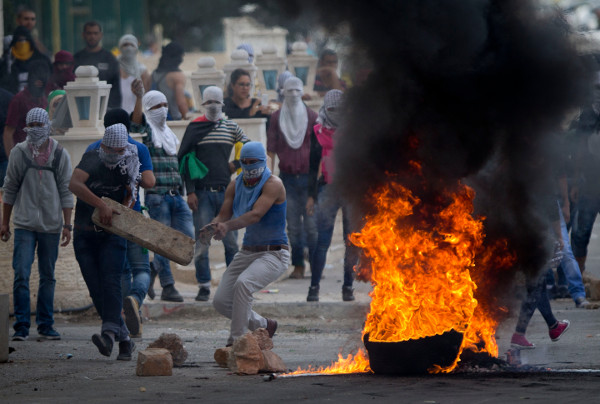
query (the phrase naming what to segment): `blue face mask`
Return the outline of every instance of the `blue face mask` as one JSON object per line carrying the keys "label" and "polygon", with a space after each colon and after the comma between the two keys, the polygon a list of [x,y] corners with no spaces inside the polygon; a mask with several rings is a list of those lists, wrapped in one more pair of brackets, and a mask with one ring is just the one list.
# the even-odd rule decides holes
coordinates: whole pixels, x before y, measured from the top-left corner
{"label": "blue face mask", "polygon": [[245,164],[241,163],[242,173],[243,179],[247,186],[252,186],[256,185],[263,174],[265,170],[266,166],[266,160],[260,160],[252,164]]}

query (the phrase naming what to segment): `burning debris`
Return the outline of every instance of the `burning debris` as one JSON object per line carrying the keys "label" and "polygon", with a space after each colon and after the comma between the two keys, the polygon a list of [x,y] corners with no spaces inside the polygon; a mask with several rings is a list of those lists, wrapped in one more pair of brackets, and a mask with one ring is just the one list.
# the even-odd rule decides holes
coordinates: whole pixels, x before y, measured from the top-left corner
{"label": "burning debris", "polygon": [[[307,0],[286,2],[286,8],[294,12],[308,5],[321,14],[323,23],[330,27],[348,23],[357,53],[367,54],[374,68],[365,83],[347,92],[347,110],[335,156],[336,167],[333,187],[350,204],[362,231],[351,236],[351,241],[362,248],[365,257],[358,272],[374,284],[371,307],[363,332],[369,358],[362,352],[320,371],[325,374],[333,367],[340,373],[372,371],[386,373],[451,372],[466,350],[494,357],[499,356],[494,334],[498,323],[508,312],[505,294],[518,269],[532,275],[543,267],[551,247],[547,239],[547,218],[541,214],[540,200],[550,194],[549,185],[552,144],[550,135],[557,131],[565,114],[583,104],[593,81],[589,62],[578,56],[569,38],[569,29],[555,9],[541,10],[534,1],[521,0],[411,1],[329,1]],[[401,352],[394,363],[414,349],[400,348],[401,343],[428,345],[429,341],[444,351],[411,367],[390,368],[385,347],[382,362],[372,356],[381,345]]]}

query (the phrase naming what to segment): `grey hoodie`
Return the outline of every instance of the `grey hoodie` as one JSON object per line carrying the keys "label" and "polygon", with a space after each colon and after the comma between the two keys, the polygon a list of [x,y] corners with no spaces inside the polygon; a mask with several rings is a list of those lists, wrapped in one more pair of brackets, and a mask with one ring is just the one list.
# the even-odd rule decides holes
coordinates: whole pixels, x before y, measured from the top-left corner
{"label": "grey hoodie", "polygon": [[[56,181],[52,170],[37,170],[33,167],[26,170],[27,166],[23,153],[33,161],[33,157],[26,141],[17,144],[11,151],[5,179],[3,200],[5,204],[13,205],[13,221],[14,227],[42,233],[61,233],[63,224],[62,209],[67,208],[73,208],[74,204],[73,196],[68,188],[72,172],[70,157],[67,151],[63,149],[56,175]],[[48,159],[46,166],[51,168],[58,142],[51,138],[52,150]]]}

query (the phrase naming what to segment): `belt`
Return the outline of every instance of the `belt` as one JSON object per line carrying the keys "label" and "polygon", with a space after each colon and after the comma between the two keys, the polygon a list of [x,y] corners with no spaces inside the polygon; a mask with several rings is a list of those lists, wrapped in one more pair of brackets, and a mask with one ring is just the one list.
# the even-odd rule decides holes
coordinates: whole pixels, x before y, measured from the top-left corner
{"label": "belt", "polygon": [[172,189],[168,191],[165,193],[173,197],[180,195],[180,193],[178,189]]}
{"label": "belt", "polygon": [[284,249],[285,250],[289,250],[289,246],[286,244],[281,244],[279,245],[273,245],[251,246],[242,245],[242,250],[250,252],[256,252],[275,251]]}
{"label": "belt", "polygon": [[199,188],[201,190],[209,192],[221,192],[225,191],[226,186],[207,186]]}

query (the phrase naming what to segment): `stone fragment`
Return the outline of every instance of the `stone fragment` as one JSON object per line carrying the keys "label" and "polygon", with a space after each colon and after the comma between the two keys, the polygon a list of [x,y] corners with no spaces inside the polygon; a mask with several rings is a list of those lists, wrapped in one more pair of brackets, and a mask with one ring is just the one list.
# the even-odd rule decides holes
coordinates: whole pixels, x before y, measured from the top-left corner
{"label": "stone fragment", "polygon": [[256,330],[252,332],[252,333],[257,340],[259,346],[261,350],[269,350],[273,348],[273,343],[271,338],[270,338],[267,330],[263,328],[260,328]]}
{"label": "stone fragment", "polygon": [[262,351],[264,359],[264,364],[260,371],[262,372],[275,373],[288,371],[283,361],[277,354],[270,350]]}
{"label": "stone fragment", "polygon": [[586,274],[583,278],[587,298],[591,300],[600,300],[600,280],[593,278]]}
{"label": "stone fragment", "polygon": [[233,359],[229,364],[232,371],[238,374],[243,374],[247,375],[258,374],[259,370],[264,366],[264,357],[260,348],[257,340],[251,332],[249,332],[234,342],[233,347]]}
{"label": "stone fragment", "polygon": [[188,352],[184,349],[183,343],[181,339],[177,334],[169,333],[163,333],[159,338],[150,344],[149,344],[148,348],[164,348],[168,350],[171,354],[173,361],[173,366],[178,367],[183,365],[188,356]]}
{"label": "stone fragment", "polygon": [[173,361],[170,353],[167,349],[161,348],[149,348],[139,352],[138,356],[136,372],[136,376],[171,376],[172,374]]}
{"label": "stone fragment", "polygon": [[99,220],[99,211],[95,208],[92,218],[93,222],[107,231],[118,235],[141,246],[184,266],[189,264],[193,259],[195,243],[193,239],[178,231],[157,221],[142,215],[109,198],[102,197],[102,200],[110,207],[120,213],[112,215],[112,226],[106,226],[102,225]]}
{"label": "stone fragment", "polygon": [[214,358],[217,363],[220,367],[226,368],[230,366],[229,365],[230,357],[233,356],[232,347],[226,347],[224,348],[220,348],[216,350],[214,354]]}

